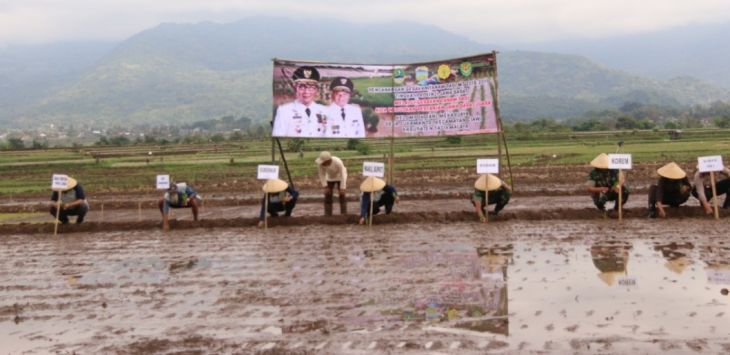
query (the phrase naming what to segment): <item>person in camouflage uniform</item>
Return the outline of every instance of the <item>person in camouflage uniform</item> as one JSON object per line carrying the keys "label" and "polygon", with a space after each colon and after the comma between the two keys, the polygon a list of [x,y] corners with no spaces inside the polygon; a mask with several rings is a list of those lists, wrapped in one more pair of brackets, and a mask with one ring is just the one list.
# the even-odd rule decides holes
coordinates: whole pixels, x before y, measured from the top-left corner
{"label": "person in camouflage uniform", "polygon": [[[471,199],[471,203],[475,208],[476,212],[482,223],[486,222],[487,205],[495,205],[494,211],[489,213],[496,216],[509,202],[511,195],[511,187],[500,179],[492,174],[487,174],[481,176],[474,184],[475,189]],[[486,201],[487,192],[488,189],[488,201]]]}
{"label": "person in camouflage uniform", "polygon": [[623,176],[619,180],[619,171],[615,169],[608,169],[609,159],[605,153],[601,153],[589,163],[593,168],[589,174],[588,180],[586,183],[587,190],[590,194],[596,207],[600,210],[606,212],[605,204],[609,201],[614,201],[613,210],[618,210],[619,205],[618,201],[619,181],[620,181],[622,200],[622,207],[628,199],[630,192],[629,188],[625,186],[625,182]]}

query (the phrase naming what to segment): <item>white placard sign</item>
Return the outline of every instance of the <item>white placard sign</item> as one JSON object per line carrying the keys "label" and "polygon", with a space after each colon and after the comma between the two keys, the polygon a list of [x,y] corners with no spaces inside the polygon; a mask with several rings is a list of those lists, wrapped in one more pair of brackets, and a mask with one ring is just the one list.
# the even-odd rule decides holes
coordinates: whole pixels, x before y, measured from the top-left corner
{"label": "white placard sign", "polygon": [[622,276],[617,278],[617,284],[622,287],[631,288],[636,288],[638,287],[638,283],[636,277],[628,276]]}
{"label": "white placard sign", "polygon": [[725,285],[730,285],[730,270],[709,268],[706,270],[708,282],[712,284]]}
{"label": "white placard sign", "polygon": [[279,165],[258,165],[257,179],[261,180],[278,179],[279,177]]}
{"label": "white placard sign", "polygon": [[715,156],[698,157],[699,172],[712,172],[723,171],[724,169],[722,158],[719,154]]}
{"label": "white placard sign", "polygon": [[499,174],[499,159],[477,159],[477,174]]}
{"label": "white placard sign", "polygon": [[609,160],[609,164],[608,168],[611,169],[632,170],[632,158],[631,154],[608,154]]}
{"label": "white placard sign", "polygon": [[169,189],[170,185],[170,175],[157,175],[156,182],[156,188],[159,189]]}
{"label": "white placard sign", "polygon": [[363,176],[384,177],[385,167],[384,163],[376,162],[363,162]]}
{"label": "white placard sign", "polygon": [[51,185],[52,190],[66,190],[68,185],[68,177],[67,175],[59,174],[53,174],[52,177],[52,187]]}

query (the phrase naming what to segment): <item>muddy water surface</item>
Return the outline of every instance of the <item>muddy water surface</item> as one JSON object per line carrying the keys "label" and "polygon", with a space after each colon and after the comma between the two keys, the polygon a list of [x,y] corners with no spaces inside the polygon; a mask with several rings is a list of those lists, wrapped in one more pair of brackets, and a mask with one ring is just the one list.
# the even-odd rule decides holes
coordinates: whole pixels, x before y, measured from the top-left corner
{"label": "muddy water surface", "polygon": [[626,221],[620,226],[613,220],[498,222],[486,226],[473,223],[373,226],[313,226],[277,227],[266,231],[247,229],[194,229],[165,234],[156,231],[72,234],[61,237],[14,235],[0,238],[0,342],[4,353],[97,352],[171,352],[185,350],[212,352],[349,353],[419,353],[430,351],[455,354],[492,352],[603,353],[680,353],[695,352],[720,353],[730,351],[730,296],[723,294],[730,286],[730,245],[726,241],[728,225],[723,221]]}

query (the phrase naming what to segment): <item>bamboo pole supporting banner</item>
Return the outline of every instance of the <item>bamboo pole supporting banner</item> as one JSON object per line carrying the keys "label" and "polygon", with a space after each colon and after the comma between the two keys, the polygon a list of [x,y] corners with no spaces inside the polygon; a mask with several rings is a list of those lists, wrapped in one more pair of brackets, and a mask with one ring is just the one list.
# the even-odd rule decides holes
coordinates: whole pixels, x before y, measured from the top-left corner
{"label": "bamboo pole supporting banner", "polygon": [[515,187],[511,167],[511,161],[503,128],[499,103],[499,87],[497,53],[499,52],[491,51],[494,58],[494,90],[493,94],[495,115],[496,115],[498,133],[498,152],[500,160],[500,171],[502,171],[502,157],[500,139],[502,144],[504,145],[508,168],[510,186],[512,187],[512,191],[515,191]]}

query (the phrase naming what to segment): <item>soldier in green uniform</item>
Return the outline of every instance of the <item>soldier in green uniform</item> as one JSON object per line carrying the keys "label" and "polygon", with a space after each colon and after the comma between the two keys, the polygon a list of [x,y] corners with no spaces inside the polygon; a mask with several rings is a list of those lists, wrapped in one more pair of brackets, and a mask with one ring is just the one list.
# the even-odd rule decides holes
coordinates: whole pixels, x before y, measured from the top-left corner
{"label": "soldier in green uniform", "polygon": [[588,180],[586,183],[587,190],[590,194],[596,207],[600,210],[606,212],[605,204],[609,201],[614,201],[613,211],[617,211],[619,206],[618,199],[619,185],[621,189],[622,206],[627,202],[630,193],[629,188],[625,186],[625,179],[622,173],[619,178],[619,171],[615,169],[608,169],[609,163],[609,157],[604,153],[602,153],[592,160],[590,164],[593,168],[589,174]]}

